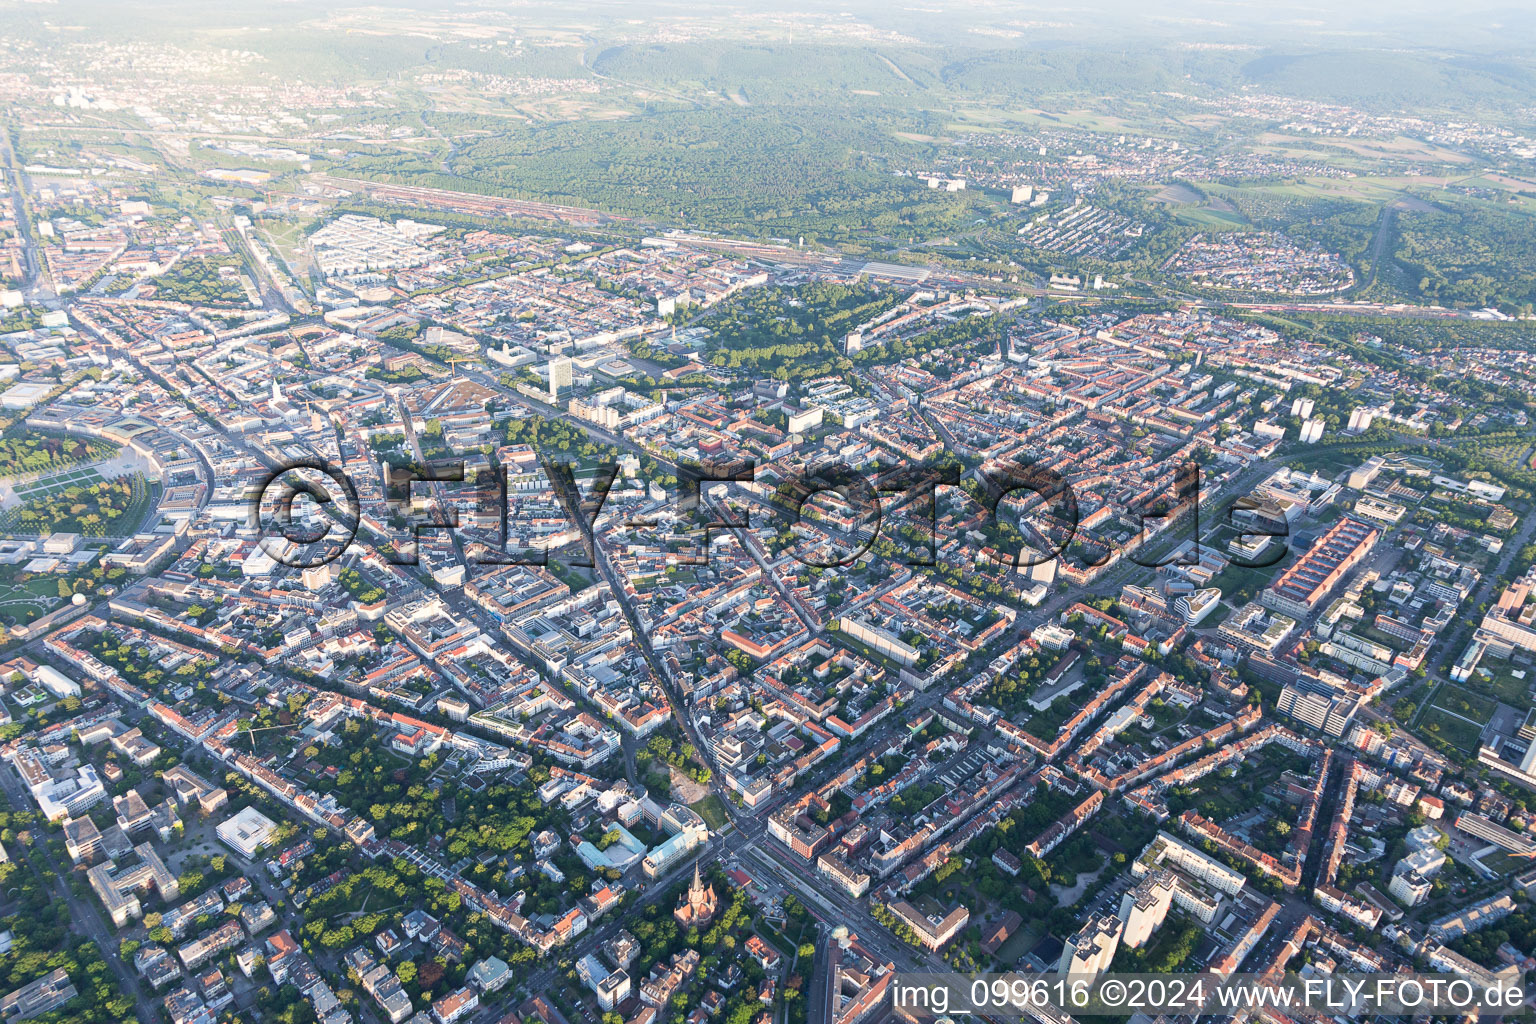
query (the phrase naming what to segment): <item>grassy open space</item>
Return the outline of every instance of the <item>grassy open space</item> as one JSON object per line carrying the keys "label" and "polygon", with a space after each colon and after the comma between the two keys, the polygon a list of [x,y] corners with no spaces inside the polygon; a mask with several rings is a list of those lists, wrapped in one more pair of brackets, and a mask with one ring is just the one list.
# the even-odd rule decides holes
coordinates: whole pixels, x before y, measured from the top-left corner
{"label": "grassy open space", "polygon": [[26,583],[0,586],[0,621],[17,624],[30,623],[63,602],[58,591],[58,578],[49,575],[37,578]]}
{"label": "grassy open space", "polygon": [[1366,461],[1366,457],[1347,451],[1337,451],[1324,447],[1286,460],[1289,464],[1298,469],[1315,472],[1325,477],[1332,478],[1343,471],[1354,469]]}
{"label": "grassy open space", "polygon": [[1212,209],[1204,206],[1189,206],[1177,208],[1174,212],[1175,218],[1179,221],[1204,231],[1222,232],[1231,231],[1250,230],[1252,226],[1240,213]]}
{"label": "grassy open space", "polygon": [[1530,865],[1529,859],[1514,856],[1502,850],[1498,850],[1480,858],[1482,864],[1503,877],[1515,872],[1527,869]]}
{"label": "grassy open space", "polygon": [[[1274,565],[1264,568],[1247,568],[1235,565],[1231,565],[1213,579],[1211,585],[1221,590],[1224,598],[1236,607],[1256,598],[1259,592],[1270,584],[1283,569],[1286,559],[1282,560]],[[1273,549],[1264,556],[1272,555]]]}
{"label": "grassy open space", "polygon": [[158,498],[160,485],[147,480],[142,473],[125,474],[105,481],[92,470],[84,470],[66,476],[88,476],[95,478],[55,482],[21,495],[21,503],[0,513],[0,532],[30,534],[50,532],[77,532],[89,537],[123,537],[137,531]]}
{"label": "grassy open space", "polygon": [[594,570],[570,566],[563,561],[556,558],[550,558],[546,566],[551,573],[568,586],[573,594],[581,591],[593,585],[595,581]]}
{"label": "grassy open space", "polygon": [[998,950],[997,959],[1005,964],[1014,964],[1027,953],[1042,937],[1043,932],[1034,922],[1019,927]]}
{"label": "grassy open space", "polygon": [[719,830],[729,823],[729,818],[726,808],[718,795],[712,794],[689,805],[692,810],[699,814],[711,830]]}
{"label": "grassy open space", "polygon": [[1080,709],[1089,697],[1082,686],[1064,697],[1059,697],[1043,709],[1032,713],[1026,720],[1017,723],[1026,731],[1032,735],[1048,742],[1055,738],[1062,724]]}
{"label": "grassy open space", "polygon": [[99,482],[103,479],[94,468],[81,468],[70,470],[17,486],[15,490],[18,497],[24,500],[34,497],[58,493],[71,486],[89,486]]}
{"label": "grassy open space", "polygon": [[1438,739],[1468,754],[1472,754],[1477,750],[1482,730],[1481,726],[1454,715],[1437,706],[1432,706],[1425,711],[1418,724],[1416,731],[1427,737]]}
{"label": "grassy open space", "polygon": [[[1536,680],[1536,671],[1529,669],[1518,669],[1509,663],[1486,658],[1465,684],[1466,688],[1518,708],[1529,704],[1531,686]],[[1514,671],[1522,671],[1525,678],[1516,678]],[[1491,675],[1486,677],[1482,674],[1483,670],[1489,670]]]}
{"label": "grassy open space", "polygon": [[1485,723],[1496,709],[1496,701],[1458,686],[1447,684],[1438,691],[1433,703],[1434,706],[1472,720]]}

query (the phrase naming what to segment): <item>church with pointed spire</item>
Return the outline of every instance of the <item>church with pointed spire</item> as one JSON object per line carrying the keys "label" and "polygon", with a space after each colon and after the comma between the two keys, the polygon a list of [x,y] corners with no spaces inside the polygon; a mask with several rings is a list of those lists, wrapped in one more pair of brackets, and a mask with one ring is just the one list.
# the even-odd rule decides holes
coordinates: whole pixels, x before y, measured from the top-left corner
{"label": "church with pointed spire", "polygon": [[717,897],[712,885],[705,886],[701,878],[698,861],[696,861],[693,879],[689,889],[674,910],[674,917],[683,928],[702,928],[710,922],[718,911]]}

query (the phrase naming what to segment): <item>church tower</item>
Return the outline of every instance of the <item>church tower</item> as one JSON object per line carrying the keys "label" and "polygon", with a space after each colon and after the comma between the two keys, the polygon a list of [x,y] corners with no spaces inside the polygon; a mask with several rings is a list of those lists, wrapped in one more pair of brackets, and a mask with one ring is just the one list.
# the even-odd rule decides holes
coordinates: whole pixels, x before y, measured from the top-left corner
{"label": "church tower", "polygon": [[674,911],[674,917],[683,928],[704,927],[717,913],[717,898],[712,885],[706,887],[702,881],[698,861],[696,861],[694,875],[689,889]]}

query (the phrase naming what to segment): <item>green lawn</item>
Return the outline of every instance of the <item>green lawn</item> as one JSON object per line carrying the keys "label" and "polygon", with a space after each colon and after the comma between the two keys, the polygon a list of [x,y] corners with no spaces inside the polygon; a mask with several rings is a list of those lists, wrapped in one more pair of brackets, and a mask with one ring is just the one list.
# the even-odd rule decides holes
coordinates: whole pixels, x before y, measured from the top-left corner
{"label": "green lawn", "polygon": [[1515,872],[1529,867],[1529,859],[1514,857],[1504,851],[1500,850],[1479,859],[1486,867],[1502,876],[1506,876]]}
{"label": "green lawn", "polygon": [[1030,921],[1020,926],[998,950],[997,958],[1001,963],[1014,964],[1027,953],[1039,940],[1043,933],[1035,922]]}
{"label": "green lawn", "polygon": [[24,500],[31,497],[57,493],[72,485],[88,486],[100,482],[103,478],[92,468],[70,470],[40,479],[16,488],[16,495]]}
{"label": "green lawn", "polygon": [[1190,206],[1176,209],[1173,214],[1176,220],[1202,230],[1220,232],[1240,230],[1250,230],[1252,226],[1240,213],[1216,210],[1205,207]]}
{"label": "green lawn", "polygon": [[1030,707],[1031,714],[1026,720],[1016,723],[1032,736],[1047,742],[1054,741],[1062,724],[1078,712],[1091,695],[1085,694],[1085,687],[1080,687],[1064,697],[1058,697],[1040,711],[1035,711]]}
{"label": "green lawn", "polygon": [[1496,709],[1496,701],[1490,698],[1453,685],[1448,684],[1441,687],[1434,700],[1434,706],[1480,723],[1486,723]]}
{"label": "green lawn", "polygon": [[568,586],[573,594],[581,591],[593,585],[595,579],[593,570],[572,567],[557,559],[551,558],[547,565],[548,570],[562,582]]}
{"label": "green lawn", "polygon": [[60,599],[47,600],[28,595],[22,590],[0,594],[0,621],[13,621],[18,624],[29,623],[51,610],[54,606],[62,603]]}
{"label": "green lawn", "polygon": [[[1256,598],[1259,592],[1270,584],[1278,575],[1288,560],[1283,558],[1274,565],[1263,568],[1250,568],[1232,565],[1214,578],[1210,585],[1221,590],[1224,599],[1237,606]],[[1275,549],[1272,548],[1260,558],[1271,557]],[[1274,543],[1285,540],[1279,537]]]}
{"label": "green lawn", "polygon": [[1492,678],[1484,678],[1479,671],[1465,685],[1475,692],[1493,697],[1499,701],[1512,706],[1521,707],[1529,701],[1530,689],[1536,677],[1528,668],[1524,679],[1517,679],[1511,674],[1512,666],[1487,659],[1482,667],[1487,668],[1492,672]]}
{"label": "green lawn", "polygon": [[1477,751],[1482,730],[1481,726],[1454,716],[1436,706],[1431,706],[1423,715],[1416,729],[1423,736],[1436,738],[1470,755]]}
{"label": "green lawn", "polygon": [[712,831],[718,831],[730,822],[729,815],[720,797],[714,793],[688,806],[699,814]]}
{"label": "green lawn", "polygon": [[1346,469],[1353,469],[1365,462],[1366,458],[1347,450],[1341,451],[1331,451],[1326,446],[1313,451],[1288,455],[1282,460],[1297,469],[1317,472],[1324,476],[1331,477]]}

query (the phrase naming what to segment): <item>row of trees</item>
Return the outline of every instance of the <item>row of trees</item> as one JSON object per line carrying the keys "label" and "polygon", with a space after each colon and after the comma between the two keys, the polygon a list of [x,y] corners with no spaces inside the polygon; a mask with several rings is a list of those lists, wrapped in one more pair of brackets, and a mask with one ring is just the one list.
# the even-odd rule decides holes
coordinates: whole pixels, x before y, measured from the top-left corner
{"label": "row of trees", "polygon": [[141,475],[133,474],[90,485],[71,485],[56,492],[31,496],[13,514],[13,527],[25,532],[74,532],[93,537],[130,532],[138,523],[122,520],[143,498],[148,486]]}

